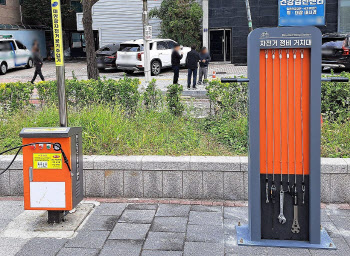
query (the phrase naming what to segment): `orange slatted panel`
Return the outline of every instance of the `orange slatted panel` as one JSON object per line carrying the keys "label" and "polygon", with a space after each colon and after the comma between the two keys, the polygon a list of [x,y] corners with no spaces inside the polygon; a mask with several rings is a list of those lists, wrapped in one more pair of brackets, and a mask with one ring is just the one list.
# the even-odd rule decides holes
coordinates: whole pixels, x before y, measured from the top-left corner
{"label": "orange slatted panel", "polygon": [[[268,166],[267,171],[271,175],[274,169],[275,174],[280,174],[282,169],[282,174],[287,174],[289,169],[289,174],[302,174],[302,159],[304,159],[304,174],[309,175],[309,129],[310,111],[309,107],[310,89],[310,49],[297,50],[289,49],[290,58],[287,64],[287,50],[286,49],[280,50],[276,49],[274,62],[272,58],[272,50],[268,50],[267,68],[266,65],[265,50],[260,50],[260,166],[261,164],[260,173],[266,174],[266,158]],[[294,62],[293,54],[294,50],[297,57]],[[304,58],[301,62],[301,50],[304,54]],[[302,99],[301,96],[301,81],[302,83]],[[279,58],[279,54],[282,54],[282,59]],[[303,119],[303,127],[301,124],[301,119]],[[304,149],[302,152],[302,140]],[[296,169],[294,165],[296,158]],[[288,64],[288,76],[287,73],[287,66]],[[288,99],[287,96],[287,87],[288,89]],[[302,128],[303,130],[303,140],[302,137]],[[267,93],[265,88],[267,86]]]}

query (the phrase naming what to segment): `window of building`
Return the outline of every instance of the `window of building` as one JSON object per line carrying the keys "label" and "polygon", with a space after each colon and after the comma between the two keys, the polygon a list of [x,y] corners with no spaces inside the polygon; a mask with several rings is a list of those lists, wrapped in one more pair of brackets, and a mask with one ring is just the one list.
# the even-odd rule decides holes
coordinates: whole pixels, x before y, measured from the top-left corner
{"label": "window of building", "polygon": [[83,11],[83,9],[82,4],[80,0],[72,0],[71,2],[71,6],[74,11],[78,13],[84,12]]}
{"label": "window of building", "polygon": [[338,28],[339,32],[345,33],[346,32],[350,32],[350,14],[349,16],[350,10],[350,0],[339,0],[338,19],[339,19]]}
{"label": "window of building", "polygon": [[0,5],[6,5],[6,0],[0,0]]}

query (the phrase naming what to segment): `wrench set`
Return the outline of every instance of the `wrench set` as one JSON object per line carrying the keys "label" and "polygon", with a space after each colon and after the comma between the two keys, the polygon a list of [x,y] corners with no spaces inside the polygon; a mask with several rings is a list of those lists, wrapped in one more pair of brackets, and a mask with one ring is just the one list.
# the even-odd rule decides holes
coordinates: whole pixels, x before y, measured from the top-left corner
{"label": "wrench set", "polygon": [[[262,195],[262,211],[263,237],[267,230],[272,230],[267,238],[280,237],[279,233],[283,233],[286,238],[301,240],[308,234],[308,205],[306,193],[309,182],[309,129],[310,109],[307,101],[310,96],[310,81],[309,70],[310,50],[301,48],[288,48],[286,49],[261,49],[260,54],[260,118],[260,155],[261,177],[264,181]],[[279,180],[275,178],[279,176]]]}

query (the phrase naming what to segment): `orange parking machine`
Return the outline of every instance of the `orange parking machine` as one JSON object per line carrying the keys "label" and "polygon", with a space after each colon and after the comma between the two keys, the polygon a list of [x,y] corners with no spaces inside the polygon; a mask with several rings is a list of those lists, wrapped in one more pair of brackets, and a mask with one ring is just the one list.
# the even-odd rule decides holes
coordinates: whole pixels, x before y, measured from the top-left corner
{"label": "orange parking machine", "polygon": [[20,135],[23,139],[23,169],[24,191],[24,206],[25,210],[48,210],[49,219],[49,223],[59,222],[63,217],[64,212],[72,210],[80,203],[83,198],[83,166],[82,143],[82,128],[59,127],[61,128],[23,128]]}

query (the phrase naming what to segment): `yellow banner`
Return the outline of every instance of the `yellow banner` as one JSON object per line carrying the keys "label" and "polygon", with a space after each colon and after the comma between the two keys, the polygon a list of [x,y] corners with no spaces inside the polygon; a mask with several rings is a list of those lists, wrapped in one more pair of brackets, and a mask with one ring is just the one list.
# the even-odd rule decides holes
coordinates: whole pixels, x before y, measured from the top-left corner
{"label": "yellow banner", "polygon": [[49,153],[47,154],[33,154],[33,157],[34,169],[62,169],[62,154],[56,153]]}
{"label": "yellow banner", "polygon": [[51,1],[52,11],[53,31],[54,49],[56,66],[63,66],[64,64],[64,60],[63,39],[62,29],[61,14],[61,7],[60,0],[53,0]]}

